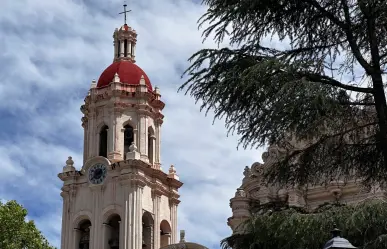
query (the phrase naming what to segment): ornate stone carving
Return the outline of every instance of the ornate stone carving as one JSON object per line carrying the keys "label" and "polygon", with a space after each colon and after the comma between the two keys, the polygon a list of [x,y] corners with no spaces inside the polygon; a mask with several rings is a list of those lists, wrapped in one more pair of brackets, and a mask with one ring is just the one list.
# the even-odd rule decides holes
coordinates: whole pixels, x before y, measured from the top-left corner
{"label": "ornate stone carving", "polygon": [[66,161],[66,166],[63,167],[63,173],[70,172],[71,172],[75,171],[74,162],[75,161],[73,161],[71,156],[70,155]]}
{"label": "ornate stone carving", "polygon": [[133,141],[132,143],[129,147],[129,152],[137,152],[137,147]]}
{"label": "ornate stone carving", "polygon": [[250,177],[251,173],[251,171],[249,167],[247,166],[245,166],[243,174],[245,178]]}
{"label": "ornate stone carving", "polygon": [[235,194],[235,197],[246,197],[247,196],[245,192],[242,188],[238,188]]}
{"label": "ornate stone carving", "polygon": [[261,177],[263,175],[264,169],[264,165],[258,162],[255,162],[251,167],[251,174],[257,177]]}

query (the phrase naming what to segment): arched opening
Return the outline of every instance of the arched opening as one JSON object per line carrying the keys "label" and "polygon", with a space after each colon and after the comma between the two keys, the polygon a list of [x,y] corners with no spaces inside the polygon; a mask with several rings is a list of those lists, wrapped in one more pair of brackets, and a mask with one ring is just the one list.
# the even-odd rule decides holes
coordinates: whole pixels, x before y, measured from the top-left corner
{"label": "arched opening", "polygon": [[107,236],[107,240],[109,247],[107,248],[112,249],[119,249],[120,239],[120,225],[121,219],[119,215],[115,214],[111,216],[106,224],[106,231],[105,236]]}
{"label": "arched opening", "polygon": [[126,159],[126,153],[129,152],[129,148],[130,146],[134,141],[134,134],[133,127],[129,125],[125,125],[124,128],[124,155]]}
{"label": "arched opening", "polygon": [[124,57],[127,57],[128,54],[127,51],[128,46],[127,48],[128,43],[126,38],[124,41]]}
{"label": "arched opening", "polygon": [[78,233],[78,241],[79,249],[89,249],[90,247],[90,231],[91,223],[89,220],[85,220],[81,222],[80,221],[78,228],[77,227]]}
{"label": "arched opening", "polygon": [[117,41],[117,57],[119,58],[120,57],[121,49],[121,41]]}
{"label": "arched opening", "polygon": [[160,222],[160,247],[162,247],[166,246],[170,244],[171,230],[171,226],[170,226],[168,221],[164,220]]}
{"label": "arched opening", "polygon": [[152,127],[148,127],[148,157],[150,164],[153,164],[154,162],[155,143],[155,136],[154,131]]}
{"label": "arched opening", "polygon": [[108,126],[104,125],[101,129],[99,135],[99,156],[107,157],[107,150],[108,132]]}
{"label": "arched opening", "polygon": [[153,231],[154,231],[153,227],[154,221],[152,216],[149,212],[145,212],[142,217],[142,248],[146,249],[150,249],[153,248]]}

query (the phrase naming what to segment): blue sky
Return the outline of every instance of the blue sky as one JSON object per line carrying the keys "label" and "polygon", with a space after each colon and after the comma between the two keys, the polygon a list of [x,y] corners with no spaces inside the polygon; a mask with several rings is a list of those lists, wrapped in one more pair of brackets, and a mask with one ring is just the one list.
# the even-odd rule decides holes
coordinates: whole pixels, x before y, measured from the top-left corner
{"label": "blue sky", "polygon": [[[15,199],[28,209],[30,219],[35,220],[38,227],[54,246],[59,246],[60,236],[62,204],[60,194],[61,182],[57,177],[69,155],[73,157],[77,168],[81,168],[83,139],[79,108],[90,85],[113,60],[112,32],[123,23],[123,17],[116,14],[122,10],[122,0],[63,0],[59,1],[45,0],[3,0],[0,10],[0,64],[0,118],[0,171],[0,199],[7,200]],[[186,240],[201,243],[211,248],[219,248],[219,241],[231,232],[225,221],[231,214],[228,202],[240,184],[244,167],[260,160],[262,151],[236,149],[238,137],[228,137],[223,121],[218,121],[212,126],[213,117],[211,113],[206,117],[190,97],[176,91],[183,82],[180,77],[184,68],[188,66],[187,58],[199,48],[216,46],[211,40],[202,44],[201,31],[197,29],[197,20],[207,9],[196,1],[182,0],[130,0],[128,4],[132,10],[127,21],[139,33],[136,56],[137,63],[149,76],[153,85],[159,87],[166,106],[164,110],[165,118],[162,131],[162,161],[164,170],[174,163],[181,180],[185,183],[180,192],[182,201],[178,210],[179,229],[186,229]]]}

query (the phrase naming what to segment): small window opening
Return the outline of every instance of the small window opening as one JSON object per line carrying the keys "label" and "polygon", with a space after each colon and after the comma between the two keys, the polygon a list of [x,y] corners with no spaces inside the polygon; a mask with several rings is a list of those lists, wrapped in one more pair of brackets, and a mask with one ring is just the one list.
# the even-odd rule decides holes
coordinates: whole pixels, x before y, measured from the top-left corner
{"label": "small window opening", "polygon": [[124,154],[126,158],[126,153],[129,152],[129,148],[132,143],[134,142],[134,138],[133,127],[129,125],[125,125],[127,126],[124,126]]}
{"label": "small window opening", "polygon": [[108,130],[108,126],[104,125],[106,126],[103,126],[100,132],[99,137],[99,156],[107,157],[107,144]]}

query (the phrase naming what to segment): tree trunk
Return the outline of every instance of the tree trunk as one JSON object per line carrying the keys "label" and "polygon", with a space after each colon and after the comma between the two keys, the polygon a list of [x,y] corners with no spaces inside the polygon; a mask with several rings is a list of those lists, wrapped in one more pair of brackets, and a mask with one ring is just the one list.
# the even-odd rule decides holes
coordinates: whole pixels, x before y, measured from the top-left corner
{"label": "tree trunk", "polygon": [[387,171],[387,106],[385,94],[381,74],[373,74],[372,77],[374,92],[373,96],[374,96],[376,112],[377,112],[378,121],[380,132],[380,137],[379,135],[381,149],[382,149],[384,161],[385,170]]}

